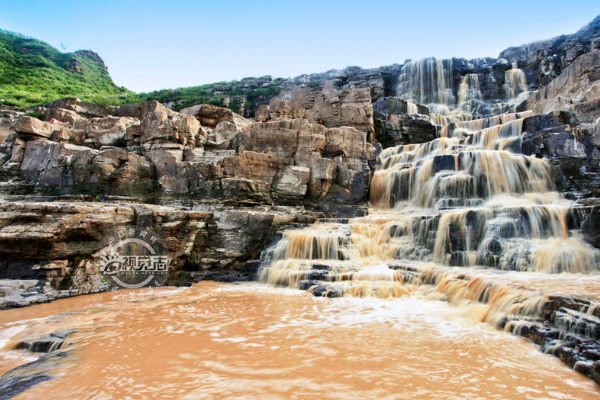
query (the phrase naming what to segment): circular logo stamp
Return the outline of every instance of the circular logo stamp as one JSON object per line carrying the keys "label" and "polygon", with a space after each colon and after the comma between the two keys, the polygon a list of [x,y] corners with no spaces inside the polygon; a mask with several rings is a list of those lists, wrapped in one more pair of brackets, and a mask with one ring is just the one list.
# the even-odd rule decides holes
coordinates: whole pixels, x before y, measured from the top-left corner
{"label": "circular logo stamp", "polygon": [[168,250],[161,240],[159,235],[147,227],[130,226],[116,229],[108,233],[102,241],[102,250],[96,254],[96,262],[101,272],[108,277],[113,289],[124,288],[159,287],[163,285],[167,278],[169,265],[171,261]]}

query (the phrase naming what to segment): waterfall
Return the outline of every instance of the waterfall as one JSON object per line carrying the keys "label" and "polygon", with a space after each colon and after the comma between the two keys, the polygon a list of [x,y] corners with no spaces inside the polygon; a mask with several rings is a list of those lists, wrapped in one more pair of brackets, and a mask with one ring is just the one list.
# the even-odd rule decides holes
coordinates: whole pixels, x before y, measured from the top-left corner
{"label": "waterfall", "polygon": [[441,137],[460,136],[463,134],[475,132],[488,128],[496,126],[531,116],[531,110],[518,113],[507,113],[486,118],[471,120],[456,120],[458,121],[447,119],[452,122],[447,122],[441,131]]}
{"label": "waterfall", "polygon": [[505,82],[504,87],[506,100],[516,99],[520,94],[527,92],[527,86],[525,74],[522,70],[518,68],[517,63],[512,63],[512,69],[505,72]]}
{"label": "waterfall", "polygon": [[[549,160],[521,154],[523,122],[532,112],[506,112],[481,118],[463,110],[460,104],[477,103],[482,98],[477,74],[464,75],[458,94],[458,108],[454,107],[450,81],[451,61],[426,59],[405,64],[400,78],[399,95],[408,102],[406,112],[413,112],[417,107],[414,103],[428,103],[431,123],[437,126],[438,138],[427,143],[409,144],[383,149],[378,157],[370,188],[369,216],[347,220],[330,220],[284,231],[281,240],[267,251],[259,272],[260,282],[308,290],[316,296],[336,297],[345,296],[389,298],[424,295],[429,300],[444,300],[461,307],[470,318],[519,334],[526,334],[533,325],[542,330],[548,316],[547,305],[556,303],[555,294],[575,293],[593,299],[556,313],[555,323],[564,338],[576,333],[593,338],[600,334],[599,290],[600,252],[585,242],[580,231],[583,218],[577,204],[562,197],[555,189]],[[514,66],[506,74],[505,88],[509,102],[492,105],[491,110],[514,110],[519,98],[527,93],[524,72]]]}
{"label": "waterfall", "polygon": [[328,288],[338,294],[402,296],[411,290],[401,273],[390,268],[394,262],[415,264],[422,275],[422,267],[442,269],[447,267],[488,268],[495,270],[530,272],[549,274],[568,273],[590,274],[599,271],[600,253],[582,240],[579,231],[568,219],[574,203],[564,199],[554,190],[550,164],[546,160],[520,154],[523,119],[530,113],[498,115],[492,118],[450,123],[456,126],[445,136],[426,143],[403,145],[385,149],[379,155],[371,186],[370,215],[345,222],[323,222],[301,229],[287,230],[272,252],[272,259],[261,269],[260,281],[306,289],[323,281],[336,283]]}
{"label": "waterfall", "polygon": [[462,105],[468,101],[473,100],[482,100],[482,95],[480,90],[479,79],[477,74],[466,74],[463,78],[459,87],[459,94],[458,101],[459,105]]}
{"label": "waterfall", "polygon": [[437,60],[434,58],[426,58],[421,60],[408,62],[403,66],[399,77],[398,96],[404,100],[420,104],[429,104],[433,103],[442,104],[455,104],[455,98],[452,91],[452,78],[453,64],[451,59],[445,60]]}

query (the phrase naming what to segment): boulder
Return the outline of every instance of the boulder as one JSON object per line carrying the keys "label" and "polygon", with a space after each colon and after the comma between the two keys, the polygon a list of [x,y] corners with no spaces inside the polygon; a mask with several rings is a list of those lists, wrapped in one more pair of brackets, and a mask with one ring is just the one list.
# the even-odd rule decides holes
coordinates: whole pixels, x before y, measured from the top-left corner
{"label": "boulder", "polygon": [[20,138],[18,138],[16,134],[12,134],[8,141],[0,147],[0,166],[1,164],[0,173],[0,179],[5,180],[18,176],[26,146],[26,141]]}
{"label": "boulder", "polygon": [[224,122],[219,123],[212,133],[212,137],[213,141],[208,140],[207,146],[220,149],[227,149],[231,147],[233,141],[239,133],[243,127],[239,125],[226,121],[222,121]]}
{"label": "boulder", "polygon": [[217,127],[220,123],[225,121],[237,125],[242,128],[249,124],[250,121],[226,108],[219,107],[205,104],[202,104],[182,109],[180,112],[183,115],[190,115],[195,117],[200,122],[201,126],[213,129]]}
{"label": "boulder", "polygon": [[49,123],[41,121],[39,119],[29,116],[22,116],[14,125],[14,130],[21,135],[20,136],[27,140],[46,139],[51,138],[54,132],[58,127]]}
{"label": "boulder", "polygon": [[417,114],[391,114],[384,117],[375,119],[375,136],[384,148],[406,144],[419,143],[424,143],[433,140],[437,137],[436,127],[428,116]]}
{"label": "boulder", "polygon": [[148,158],[119,148],[104,147],[100,150],[90,150],[77,152],[70,158],[67,168],[66,174],[68,178],[63,184],[64,191],[77,193],[82,192],[90,194],[115,195],[134,197],[146,196],[155,191],[155,167]]}
{"label": "boulder", "polygon": [[159,102],[155,100],[150,101],[127,104],[122,105],[117,107],[112,111],[112,115],[119,117],[124,117],[141,119],[145,114],[155,112],[160,112],[169,114],[175,112],[163,105]]}
{"label": "boulder", "polygon": [[83,145],[86,139],[86,133],[82,130],[76,129],[72,129],[65,127],[61,127],[54,131],[51,140],[53,141],[63,143],[68,143],[78,145]]}
{"label": "boulder", "polygon": [[65,109],[76,112],[78,114],[87,118],[103,117],[108,115],[107,111],[102,107],[95,103],[83,101],[77,98],[64,98],[51,102],[48,108],[52,108]]}
{"label": "boulder", "polygon": [[269,120],[270,118],[270,108],[268,104],[261,104],[255,114],[255,121],[260,122],[265,122]]}
{"label": "boulder", "polygon": [[311,168],[288,165],[282,171],[276,174],[271,189],[271,193],[273,198],[279,201],[285,202],[302,200],[306,195],[308,188],[308,184],[311,174]]}
{"label": "boulder", "polygon": [[86,139],[91,139],[94,148],[100,148],[103,146],[111,146],[122,147],[126,144],[125,137],[128,128],[133,125],[139,124],[136,119],[130,118],[108,116],[110,117],[98,118],[93,118],[87,121],[84,130]]}
{"label": "boulder", "polygon": [[308,194],[312,199],[317,200],[322,199],[328,192],[336,177],[337,166],[335,162],[330,159],[324,158],[318,153],[311,153],[309,154],[300,154],[295,157],[296,165],[299,166],[309,168],[311,172],[308,184]]}
{"label": "boulder", "polygon": [[190,115],[156,111],[144,115],[142,119],[141,126],[142,134],[139,139],[141,144],[162,143],[175,143],[180,144],[186,147],[195,147],[203,144],[206,140],[206,132],[200,128],[200,124],[197,119]]}
{"label": "boulder", "polygon": [[325,132],[326,142],[324,149],[324,154],[331,157],[340,156],[351,158],[368,158],[367,151],[368,144],[367,142],[365,133],[361,132],[354,128],[347,127],[329,129]]}
{"label": "boulder", "polygon": [[186,192],[188,188],[187,179],[181,170],[184,154],[184,146],[176,143],[150,143],[146,145],[146,153],[154,165],[156,170],[156,177],[160,186],[167,192]]}
{"label": "boulder", "polygon": [[55,119],[61,122],[70,123],[74,122],[81,119],[85,118],[71,110],[59,108],[47,108],[44,114],[46,121],[53,119]]}
{"label": "boulder", "polygon": [[268,153],[278,157],[292,157],[298,149],[298,134],[301,129],[309,123],[305,120],[297,119],[298,120],[269,122],[263,123],[254,123],[247,126],[236,138],[235,145],[240,151],[248,150],[248,151]]}
{"label": "boulder", "polygon": [[0,204],[0,278],[21,279],[42,279],[50,282],[53,287],[69,288],[71,293],[82,294],[102,290],[105,277],[100,271],[93,255],[103,247],[102,241],[108,232],[121,227],[134,226],[147,226],[160,235],[170,253],[172,260],[171,268],[180,268],[186,261],[194,250],[198,234],[203,230],[206,237],[206,221],[212,218],[210,214],[173,208],[148,205],[122,205],[98,203],[85,203],[45,202],[29,203],[11,202]]}
{"label": "boulder", "polygon": [[579,125],[577,119],[573,113],[562,111],[555,111],[544,115],[536,115],[524,119],[522,128],[523,130],[521,150],[524,155],[534,155],[541,158],[548,158],[553,168],[553,178],[557,185],[559,190],[563,191],[570,198],[582,196],[586,197],[600,195],[598,188],[599,181],[598,177],[600,158],[599,146],[595,142],[595,125]]}
{"label": "boulder", "polygon": [[270,154],[251,152],[253,151],[243,151],[239,157],[231,157],[224,160],[222,166],[225,176],[223,180],[223,190],[226,198],[234,198],[241,199],[246,198],[265,199],[269,199],[271,186],[275,175],[288,165],[294,162],[289,158],[277,157]]}

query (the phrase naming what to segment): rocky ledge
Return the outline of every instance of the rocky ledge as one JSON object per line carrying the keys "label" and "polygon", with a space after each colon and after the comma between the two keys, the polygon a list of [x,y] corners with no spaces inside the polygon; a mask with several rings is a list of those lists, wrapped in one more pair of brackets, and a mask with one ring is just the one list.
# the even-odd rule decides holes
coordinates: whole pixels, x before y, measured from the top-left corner
{"label": "rocky ledge", "polygon": [[123,204],[72,202],[0,202],[0,269],[5,280],[0,280],[0,307],[17,307],[69,296],[99,292],[108,288],[94,256],[103,246],[102,240],[109,231],[128,226],[151,226],[164,242],[172,258],[170,284],[179,284],[206,279],[225,281],[248,280],[253,279],[259,264],[260,253],[274,238],[280,227],[314,222],[320,214],[307,212],[301,207],[270,206],[233,209],[209,204],[195,204],[190,210],[146,204]]}

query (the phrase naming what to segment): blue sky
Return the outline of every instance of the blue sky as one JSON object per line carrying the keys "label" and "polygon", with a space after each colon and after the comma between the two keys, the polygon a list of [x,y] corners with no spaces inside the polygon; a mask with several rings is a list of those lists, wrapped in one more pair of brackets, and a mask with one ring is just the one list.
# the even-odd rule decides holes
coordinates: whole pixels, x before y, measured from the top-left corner
{"label": "blue sky", "polygon": [[431,56],[439,58],[496,56],[504,48],[577,31],[600,13],[600,1],[536,1],[435,1],[350,0],[340,1],[230,1],[82,0],[74,1],[0,0],[0,27],[35,37],[60,49],[61,41],[69,51],[88,48],[100,54],[116,84],[138,92],[195,85],[250,76],[268,75],[289,77],[353,65],[370,68]]}

